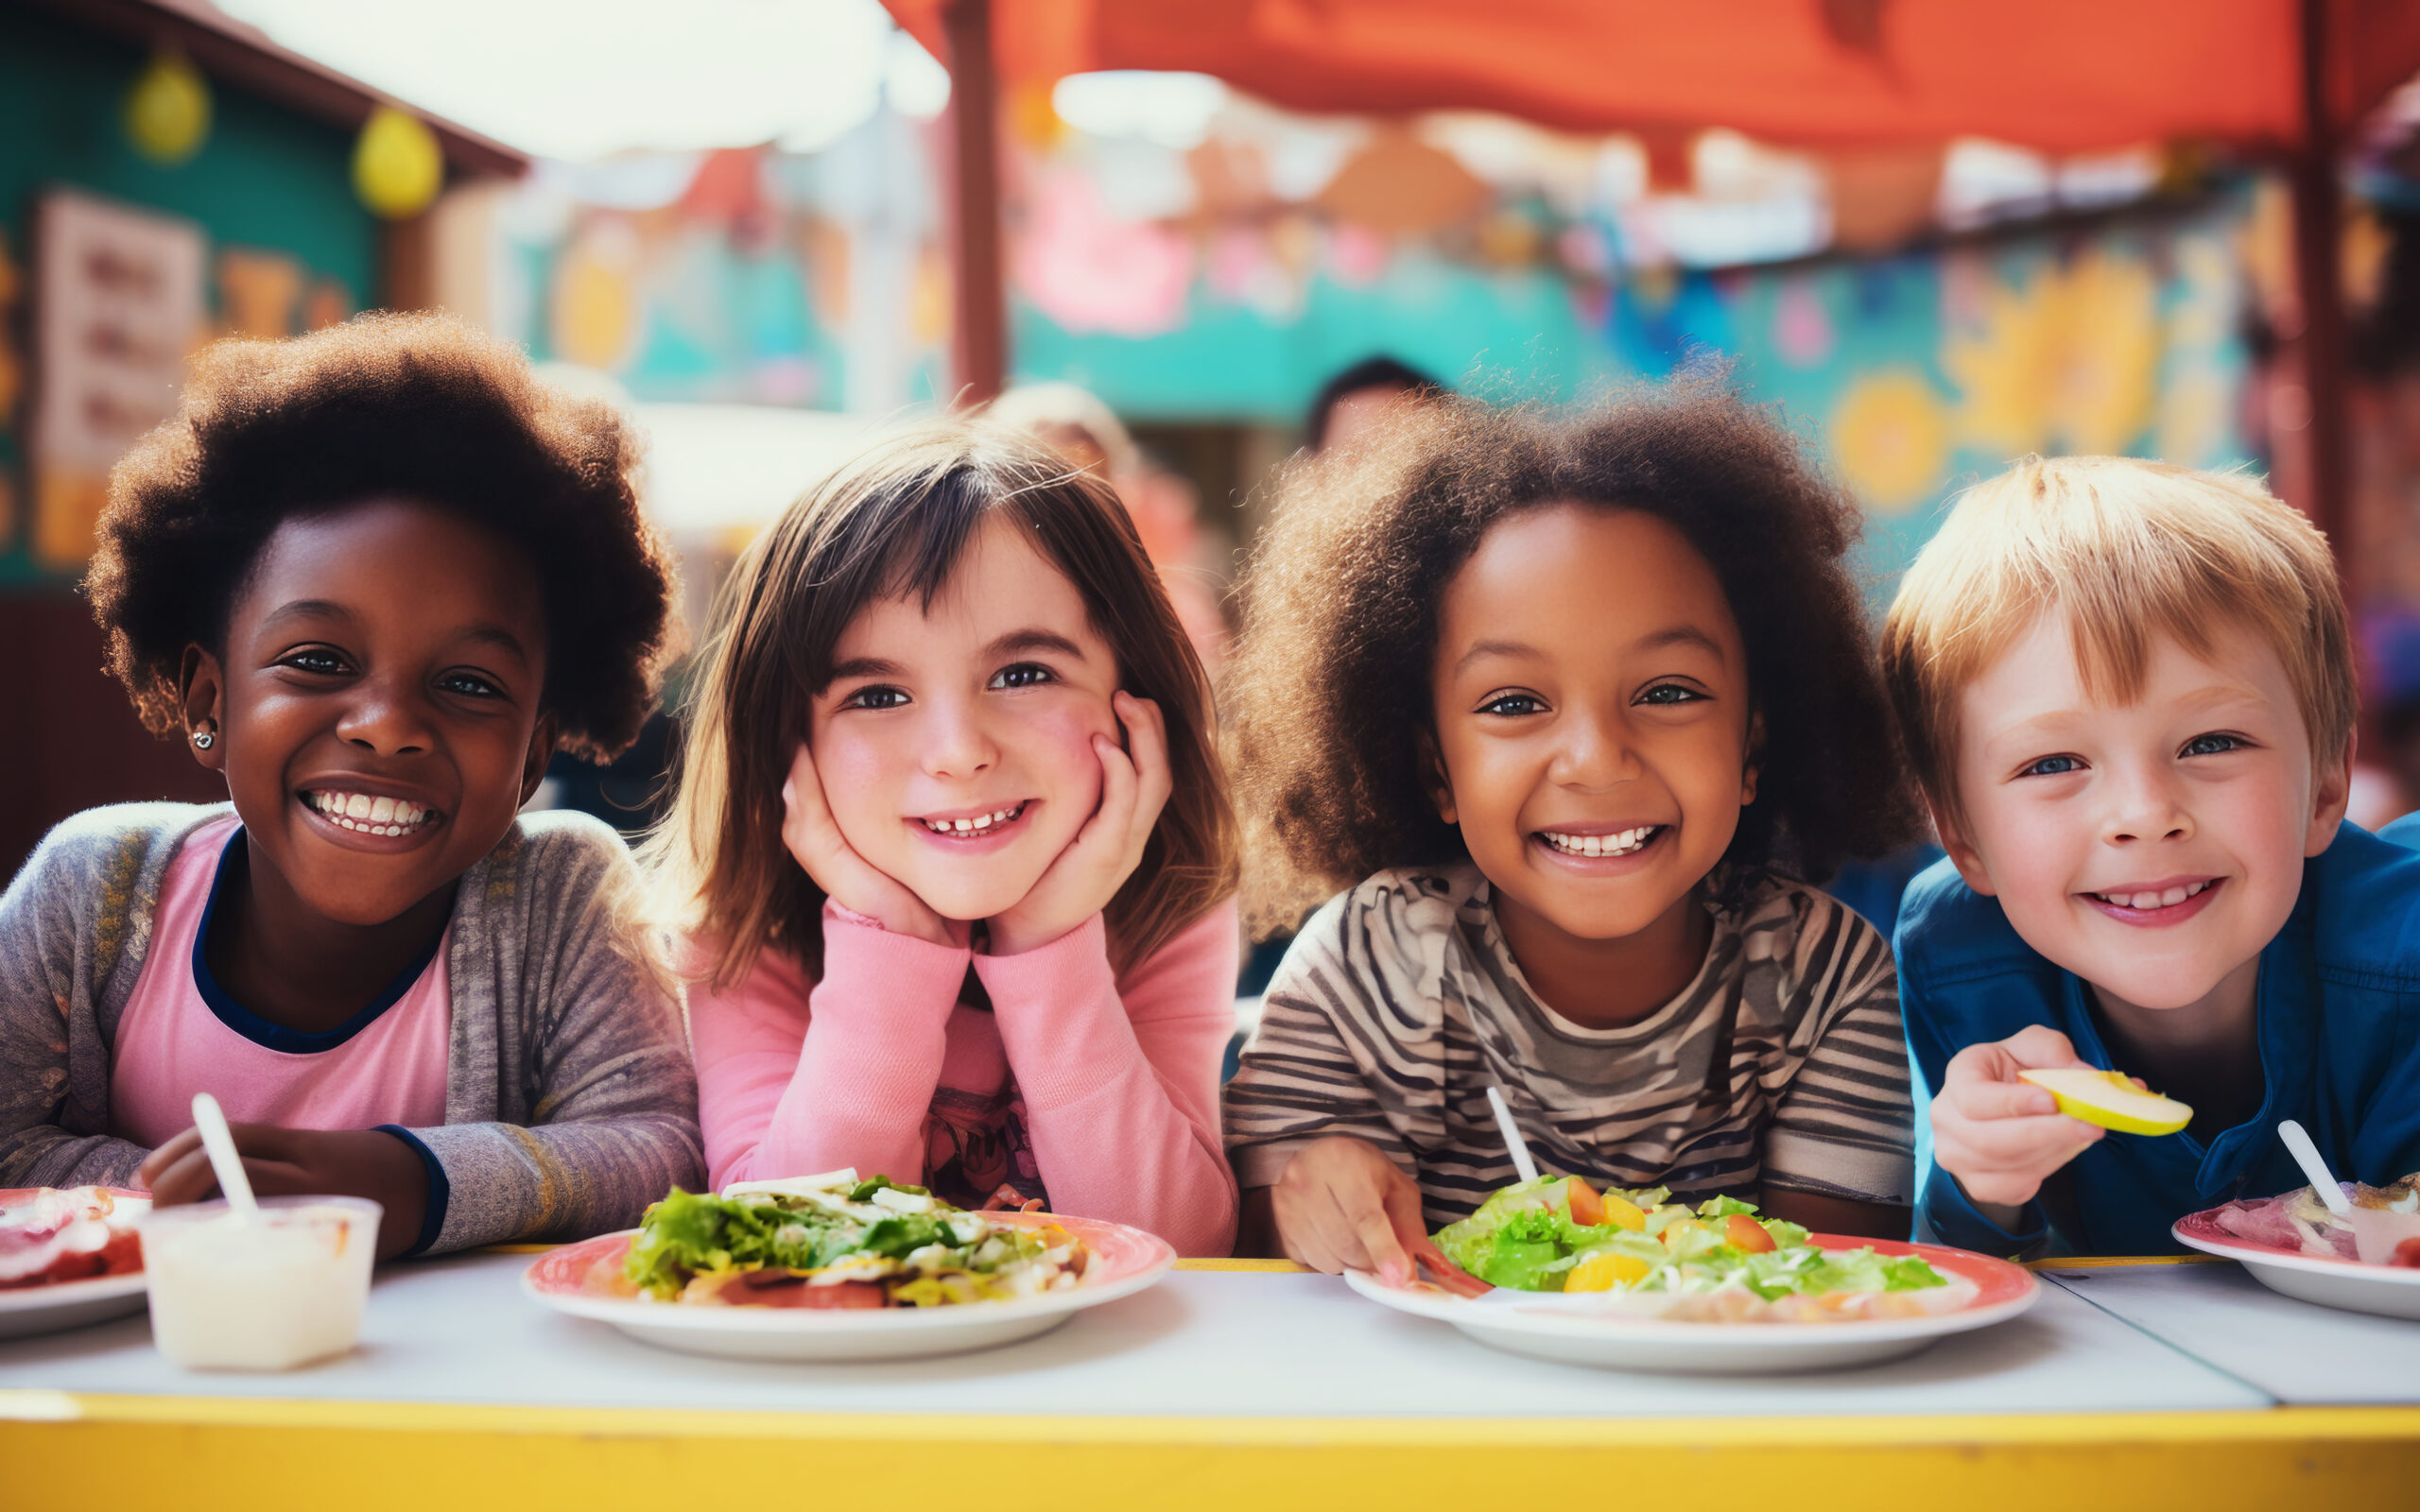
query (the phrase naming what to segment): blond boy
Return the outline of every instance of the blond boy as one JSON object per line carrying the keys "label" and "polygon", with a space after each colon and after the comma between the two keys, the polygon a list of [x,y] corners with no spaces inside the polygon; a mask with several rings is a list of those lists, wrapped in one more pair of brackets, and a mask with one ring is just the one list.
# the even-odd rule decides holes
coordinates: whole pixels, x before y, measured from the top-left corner
{"label": "blond boy", "polygon": [[[1932,1099],[1935,1169],[1922,1197],[1921,1221],[1945,1242],[2000,1253],[2034,1252],[2056,1236],[2078,1253],[2170,1252],[2169,1225],[2187,1211],[2302,1183],[2274,1132],[2282,1117],[2302,1121],[2340,1177],[2380,1183],[2420,1167],[2420,856],[2345,823],[2356,679],[2347,614],[2325,540],[2252,479],[2121,458],[2030,459],[1965,494],[1909,573],[1889,615],[1882,650],[1892,699],[1949,858],[1910,884],[1895,939],[1906,1028]],[[2187,1129],[2163,1137],[2108,1133],[2065,1115],[2020,1070],[2080,1065],[2118,1070],[2194,1107]]]}

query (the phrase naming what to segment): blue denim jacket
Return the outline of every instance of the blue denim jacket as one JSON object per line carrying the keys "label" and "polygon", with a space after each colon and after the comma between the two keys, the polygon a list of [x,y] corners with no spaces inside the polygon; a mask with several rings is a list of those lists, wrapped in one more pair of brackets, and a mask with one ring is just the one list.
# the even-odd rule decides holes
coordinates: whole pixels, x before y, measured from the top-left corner
{"label": "blue denim jacket", "polygon": [[[2287,924],[2261,953],[2257,988],[2257,1042],[2266,1087],[2259,1113],[2205,1143],[2187,1132],[2156,1137],[2111,1133],[2085,1150],[2026,1208],[2015,1230],[2002,1229],[1975,1209],[1946,1172],[1934,1168],[1922,1194],[1921,1223],[1944,1243],[1997,1254],[2027,1254],[2046,1247],[2054,1225],[2066,1249],[2083,1255],[2176,1252],[2169,1226],[2185,1214],[2243,1196],[2270,1195],[2306,1183],[2274,1132],[2282,1118],[2299,1120],[2340,1178],[2382,1184],[2420,1168],[2420,853],[2345,823],[2323,854],[2306,862],[2300,896]],[[1996,900],[1972,892],[1945,860],[1910,884],[1895,936],[1903,1018],[1921,1077],[1936,1092],[1948,1059],[1966,1045],[2006,1039],[2031,1023],[2064,1032],[2085,1062],[2116,1070],[2096,1025],[2083,981],[2033,952],[2012,928]]]}

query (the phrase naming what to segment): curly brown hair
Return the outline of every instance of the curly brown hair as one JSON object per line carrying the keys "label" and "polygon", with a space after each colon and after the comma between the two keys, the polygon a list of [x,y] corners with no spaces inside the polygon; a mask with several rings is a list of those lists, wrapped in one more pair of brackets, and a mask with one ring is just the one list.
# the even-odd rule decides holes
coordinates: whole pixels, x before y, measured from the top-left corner
{"label": "curly brown hair", "polygon": [[1894,736],[1858,588],[1843,560],[1858,531],[1858,507],[1820,472],[1772,412],[1746,404],[1718,377],[1702,377],[1577,409],[1497,408],[1443,395],[1403,404],[1381,430],[1345,450],[1291,464],[1244,582],[1245,626],[1229,679],[1232,764],[1245,829],[1247,912],[1261,932],[1291,927],[1307,906],[1386,868],[1467,859],[1459,831],[1440,818],[1426,782],[1423,740],[1435,731],[1431,675],[1444,591],[1495,522],[1561,500],[1647,511],[1678,528],[1716,572],[1744,639],[1754,709],[1762,720],[1756,802],[1744,809],[1723,869],[1737,884],[1768,871],[1821,882],[1848,855],[1877,856],[1913,836],[1917,813]]}
{"label": "curly brown hair", "polygon": [[178,672],[187,644],[222,651],[229,613],[259,553],[284,520],[394,495],[458,511],[517,545],[537,569],[548,632],[544,708],[557,716],[562,748],[601,763],[629,747],[650,711],[670,646],[672,572],[668,549],[641,513],[633,475],[640,456],[632,435],[609,404],[569,398],[538,379],[520,352],[447,316],[372,314],[294,341],[222,340],[200,354],[185,386],[181,413],[147,435],[115,468],[84,591],[106,635],[108,661],[147,728],[164,734],[181,729]]}

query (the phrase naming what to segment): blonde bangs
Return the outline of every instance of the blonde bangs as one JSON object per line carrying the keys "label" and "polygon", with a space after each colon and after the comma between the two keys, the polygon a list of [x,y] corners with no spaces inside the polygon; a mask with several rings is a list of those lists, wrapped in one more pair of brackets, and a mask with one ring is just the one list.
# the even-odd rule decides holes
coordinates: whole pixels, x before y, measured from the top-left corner
{"label": "blonde bangs", "polygon": [[2318,760],[2330,760],[2351,737],[2358,704],[2349,619],[2325,535],[2250,477],[2120,457],[2031,458],[1963,493],[1905,576],[1884,626],[1882,656],[1887,684],[1918,780],[1935,804],[1956,813],[1953,786],[1959,696],[2048,613],[2066,616],[2081,681],[2096,701],[2121,706],[2140,696],[2154,646],[2165,637],[2207,659],[2229,627],[2248,632],[2279,655]]}

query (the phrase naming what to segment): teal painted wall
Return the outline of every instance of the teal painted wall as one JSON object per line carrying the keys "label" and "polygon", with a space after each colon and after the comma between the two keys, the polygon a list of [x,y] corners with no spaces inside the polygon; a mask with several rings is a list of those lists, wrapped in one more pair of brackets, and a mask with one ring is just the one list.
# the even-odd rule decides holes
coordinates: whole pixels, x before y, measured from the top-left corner
{"label": "teal painted wall", "polygon": [[[345,287],[354,309],[372,302],[378,243],[377,222],[353,195],[350,180],[351,133],[212,82],[213,118],[209,136],[199,153],[176,168],[158,167],[133,153],[119,124],[125,94],[147,60],[143,51],[47,14],[0,6],[0,230],[22,293],[9,337],[27,365],[31,319],[23,301],[34,201],[45,185],[66,185],[197,221],[213,251],[234,246],[281,252],[302,264],[307,279],[330,279]],[[18,501],[16,528],[0,544],[0,590],[59,581],[37,569],[25,549],[29,494],[23,472],[21,440],[28,415],[22,403],[15,414],[0,416],[0,464]]]}

